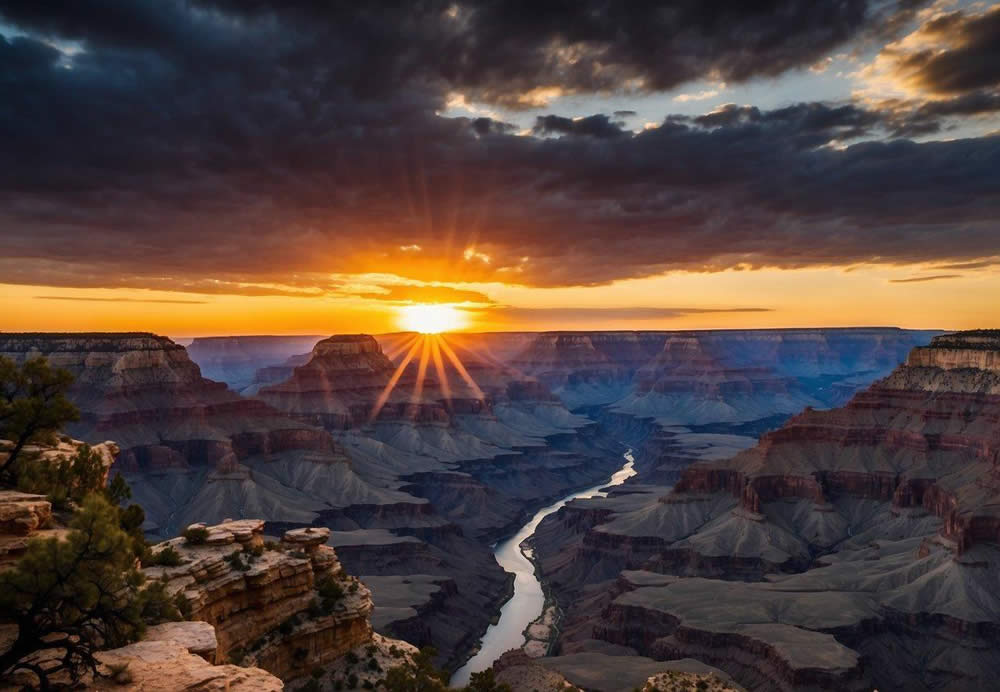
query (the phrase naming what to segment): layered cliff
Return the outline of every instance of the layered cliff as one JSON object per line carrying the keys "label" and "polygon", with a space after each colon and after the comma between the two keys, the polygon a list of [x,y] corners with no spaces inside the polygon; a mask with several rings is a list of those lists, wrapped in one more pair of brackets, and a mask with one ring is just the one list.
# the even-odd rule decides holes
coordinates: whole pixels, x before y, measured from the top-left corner
{"label": "layered cliff", "polygon": [[[926,343],[934,332],[901,330],[892,328],[852,328],[848,329],[797,329],[666,332],[569,332],[541,333],[521,352],[508,358],[511,364],[549,384],[571,409],[602,404],[627,413],[685,424],[744,422],[780,413],[791,414],[808,404],[841,404],[851,393],[894,368],[912,347]],[[491,335],[480,335],[487,344]]]}
{"label": "layered cliff", "polygon": [[204,378],[183,347],[165,337],[140,333],[115,334],[5,334],[0,337],[0,353],[19,361],[41,355],[76,377],[69,396],[81,411],[81,421],[69,426],[69,432],[91,443],[114,438],[122,449],[115,466],[131,484],[135,499],[146,509],[148,531],[158,536],[171,535],[198,518],[216,522],[230,516],[266,516],[269,520],[309,524],[322,513],[362,504],[414,501],[410,497],[373,486],[357,476],[342,448],[321,428],[300,422],[258,400],[241,397],[223,384]]}
{"label": "layered cliff", "polygon": [[332,452],[332,440],[320,431],[292,424],[287,418],[258,401],[245,399],[228,390],[224,384],[204,378],[181,346],[164,337],[148,334],[31,335],[5,334],[0,337],[0,354],[19,362],[35,356],[44,356],[54,365],[69,370],[76,378],[69,396],[81,411],[81,421],[68,427],[70,433],[88,441],[112,437],[123,448],[123,466],[162,467],[191,464],[224,465],[252,453],[299,447]]}
{"label": "layered cliff", "polygon": [[1000,564],[997,468],[1000,463],[1000,339],[994,331],[937,336],[929,346],[914,348],[905,363],[837,410],[806,410],[731,459],[699,461],[685,470],[673,490],[637,487],[604,500],[574,503],[541,524],[535,543],[544,572],[569,612],[561,641],[564,650],[574,650],[593,637],[633,648],[658,660],[689,656],[723,668],[746,686],[761,689],[981,689],[1000,674],[1000,657],[995,652],[1000,630],[1000,603],[993,587]]}
{"label": "layered cliff", "polygon": [[325,666],[373,640],[369,617],[373,607],[369,590],[355,578],[344,573],[334,550],[325,545],[330,529],[308,528],[286,531],[280,544],[264,545],[262,520],[237,520],[213,526],[193,525],[207,532],[203,543],[196,544],[183,537],[161,543],[153,551],[176,550],[183,564],[171,567],[148,567],[144,571],[149,578],[165,582],[167,591],[182,598],[187,619],[206,622],[214,627],[217,645],[213,663],[233,662],[256,665],[286,680],[307,675],[315,668]]}

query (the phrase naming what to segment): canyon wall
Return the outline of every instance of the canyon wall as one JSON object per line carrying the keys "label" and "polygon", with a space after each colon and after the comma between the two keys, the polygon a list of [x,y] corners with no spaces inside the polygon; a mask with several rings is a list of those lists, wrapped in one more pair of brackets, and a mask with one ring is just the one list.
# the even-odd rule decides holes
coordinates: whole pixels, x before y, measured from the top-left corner
{"label": "canyon wall", "polygon": [[928,346],[913,349],[905,363],[842,406],[828,411],[808,409],[762,437],[758,445],[726,459],[699,460],[682,471],[674,488],[642,485],[642,474],[607,499],[573,503],[543,522],[533,542],[542,570],[566,611],[560,644],[562,652],[581,650],[596,638],[660,660],[689,656],[721,668],[752,689],[878,689],[883,690],[982,689],[1000,673],[996,644],[1000,631],[1000,603],[992,586],[1000,568],[1000,483],[1000,360],[1000,332],[977,332],[936,336]]}

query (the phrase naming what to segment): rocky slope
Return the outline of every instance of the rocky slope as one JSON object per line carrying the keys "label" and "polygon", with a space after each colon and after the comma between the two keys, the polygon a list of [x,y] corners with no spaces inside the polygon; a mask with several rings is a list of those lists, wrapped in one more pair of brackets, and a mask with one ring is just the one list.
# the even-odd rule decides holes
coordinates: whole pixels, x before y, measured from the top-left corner
{"label": "rocky slope", "polygon": [[633,486],[602,500],[574,503],[541,524],[535,544],[543,569],[568,611],[561,639],[563,651],[574,651],[595,637],[661,660],[689,656],[720,667],[751,689],[878,689],[883,690],[982,689],[1000,673],[1000,657],[996,653],[1000,607],[993,587],[1000,564],[997,469],[1000,452],[1000,332],[972,332],[936,337],[928,347],[913,348],[906,363],[837,410],[804,412],[732,459],[700,461],[686,469],[674,489]]}

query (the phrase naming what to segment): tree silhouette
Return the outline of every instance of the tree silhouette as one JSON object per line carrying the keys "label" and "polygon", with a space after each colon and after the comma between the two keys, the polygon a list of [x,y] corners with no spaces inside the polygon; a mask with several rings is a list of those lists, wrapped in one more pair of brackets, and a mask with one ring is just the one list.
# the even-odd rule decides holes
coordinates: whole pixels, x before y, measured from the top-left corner
{"label": "tree silhouette", "polygon": [[74,381],[72,374],[65,369],[53,368],[45,358],[32,358],[19,365],[9,358],[0,356],[0,438],[12,440],[13,446],[6,459],[0,465],[0,481],[11,486],[10,476],[25,446],[41,440],[57,431],[65,424],[79,419],[79,412],[65,395]]}
{"label": "tree silhouette", "polygon": [[99,663],[95,656],[96,651],[122,646],[141,637],[147,622],[177,619],[177,612],[161,588],[142,589],[144,577],[137,569],[132,537],[121,528],[119,510],[100,494],[94,493],[86,497],[70,524],[72,530],[66,538],[32,539],[26,552],[13,569],[0,573],[0,618],[17,624],[17,638],[6,652],[0,654],[0,678],[21,670],[35,673],[43,690],[49,689],[53,679],[63,677],[76,684],[87,673],[98,674]]}

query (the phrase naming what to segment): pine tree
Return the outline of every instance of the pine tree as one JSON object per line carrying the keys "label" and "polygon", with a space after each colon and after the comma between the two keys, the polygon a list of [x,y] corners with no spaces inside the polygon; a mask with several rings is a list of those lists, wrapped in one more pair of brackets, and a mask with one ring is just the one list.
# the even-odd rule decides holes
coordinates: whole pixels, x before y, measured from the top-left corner
{"label": "pine tree", "polygon": [[177,618],[176,611],[162,589],[142,589],[143,576],[137,569],[132,537],[121,528],[119,509],[109,503],[101,493],[87,495],[69,526],[72,530],[66,538],[34,539],[14,568],[0,574],[0,618],[17,624],[19,634],[10,648],[0,656],[0,678],[18,671],[29,671],[38,676],[41,688],[48,689],[53,678],[63,677],[75,683],[88,673],[98,673],[97,651],[122,646],[141,637],[146,622]]}

